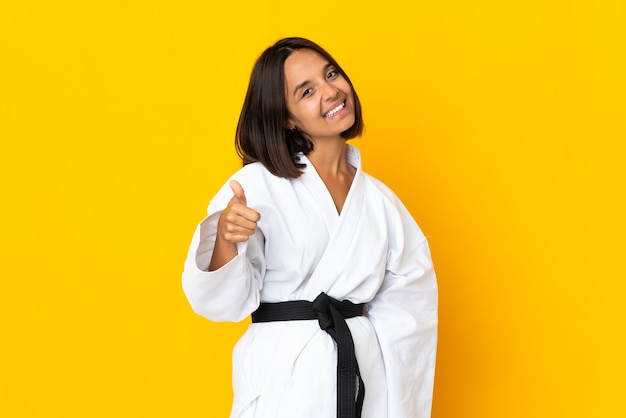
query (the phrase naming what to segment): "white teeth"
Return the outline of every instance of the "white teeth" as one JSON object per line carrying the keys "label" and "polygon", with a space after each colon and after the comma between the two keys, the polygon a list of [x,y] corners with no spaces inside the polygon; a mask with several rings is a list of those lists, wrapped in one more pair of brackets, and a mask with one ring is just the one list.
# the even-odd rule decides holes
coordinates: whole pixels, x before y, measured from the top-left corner
{"label": "white teeth", "polygon": [[339,105],[324,115],[326,117],[331,117],[335,114],[341,110],[345,107],[345,102]]}

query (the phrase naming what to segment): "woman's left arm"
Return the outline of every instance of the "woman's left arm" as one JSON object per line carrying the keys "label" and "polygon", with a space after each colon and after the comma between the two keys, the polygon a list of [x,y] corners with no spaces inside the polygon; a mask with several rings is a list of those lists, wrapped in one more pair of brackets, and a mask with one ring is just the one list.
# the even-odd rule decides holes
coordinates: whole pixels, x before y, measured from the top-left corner
{"label": "woman's left arm", "polygon": [[417,225],[403,205],[397,200],[396,205],[398,221],[391,220],[390,239],[386,272],[382,285],[374,299],[368,304],[368,315],[376,331],[384,360],[388,389],[388,416],[396,418],[425,418],[431,415],[437,342],[438,310],[438,288],[428,243]]}

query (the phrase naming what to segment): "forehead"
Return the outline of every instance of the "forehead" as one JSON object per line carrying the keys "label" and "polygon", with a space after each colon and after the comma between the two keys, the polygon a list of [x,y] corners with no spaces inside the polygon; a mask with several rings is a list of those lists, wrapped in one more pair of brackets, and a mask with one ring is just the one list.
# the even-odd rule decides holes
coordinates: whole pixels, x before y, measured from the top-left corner
{"label": "forehead", "polygon": [[286,85],[296,85],[305,80],[309,80],[312,77],[323,73],[325,69],[330,62],[316,51],[307,48],[294,51],[286,60],[284,66]]}

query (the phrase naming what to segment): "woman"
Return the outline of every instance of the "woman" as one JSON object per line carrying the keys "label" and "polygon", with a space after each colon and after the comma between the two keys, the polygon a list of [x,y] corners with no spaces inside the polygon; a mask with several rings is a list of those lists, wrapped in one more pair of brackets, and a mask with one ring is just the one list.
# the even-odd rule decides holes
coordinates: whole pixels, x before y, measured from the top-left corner
{"label": "woman", "polygon": [[199,225],[193,237],[183,275],[183,288],[195,312],[214,321],[239,321],[251,314],[253,322],[234,348],[233,361],[234,403],[230,417],[293,418],[410,418],[431,416],[437,325],[437,286],[427,241],[409,213],[389,188],[362,171],[358,150],[344,142],[361,134],[363,127],[360,102],[347,75],[325,49],[303,38],[286,38],[269,47],[256,61],[237,129],[237,149],[245,164],[210,202],[207,218]]}

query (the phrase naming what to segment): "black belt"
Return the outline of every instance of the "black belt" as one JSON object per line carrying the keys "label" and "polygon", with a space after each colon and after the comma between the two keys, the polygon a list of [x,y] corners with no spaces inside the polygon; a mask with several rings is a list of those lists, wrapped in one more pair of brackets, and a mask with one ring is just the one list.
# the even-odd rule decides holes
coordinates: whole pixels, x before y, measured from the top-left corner
{"label": "black belt", "polygon": [[303,300],[272,303],[261,303],[259,307],[252,315],[252,322],[263,322],[318,319],[321,329],[327,332],[335,341],[337,345],[337,418],[360,418],[365,393],[365,389],[356,358],[352,336],[345,319],[363,315],[364,304],[354,304],[348,300],[338,301],[322,292],[313,302]]}

